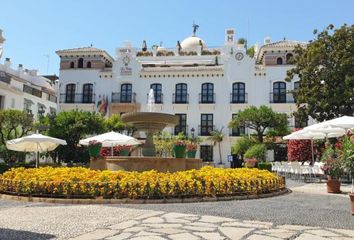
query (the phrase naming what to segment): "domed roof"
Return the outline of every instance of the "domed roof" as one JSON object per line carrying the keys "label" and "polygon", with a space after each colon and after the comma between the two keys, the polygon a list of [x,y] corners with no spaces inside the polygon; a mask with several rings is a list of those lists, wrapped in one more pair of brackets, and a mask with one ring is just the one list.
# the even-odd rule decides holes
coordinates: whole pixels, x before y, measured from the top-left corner
{"label": "domed roof", "polygon": [[192,51],[196,52],[198,48],[198,45],[199,47],[201,43],[203,47],[203,49],[206,49],[207,47],[204,41],[200,38],[195,36],[192,36],[185,39],[181,42],[182,51],[190,52]]}

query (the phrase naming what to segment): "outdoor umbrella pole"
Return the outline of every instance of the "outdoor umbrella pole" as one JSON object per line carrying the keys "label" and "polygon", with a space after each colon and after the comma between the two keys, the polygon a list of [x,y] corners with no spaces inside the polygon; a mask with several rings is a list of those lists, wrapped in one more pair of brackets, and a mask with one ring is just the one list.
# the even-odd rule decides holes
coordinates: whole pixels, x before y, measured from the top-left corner
{"label": "outdoor umbrella pole", "polygon": [[38,167],[39,163],[38,165],[39,160],[38,151],[38,147],[39,143],[37,141],[37,145],[36,158],[36,168],[38,168]]}

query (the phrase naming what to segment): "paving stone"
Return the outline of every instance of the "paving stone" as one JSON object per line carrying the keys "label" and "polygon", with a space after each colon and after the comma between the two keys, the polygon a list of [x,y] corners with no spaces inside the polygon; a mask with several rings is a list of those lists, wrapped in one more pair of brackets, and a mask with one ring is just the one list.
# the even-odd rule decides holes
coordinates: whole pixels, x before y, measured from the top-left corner
{"label": "paving stone", "polygon": [[166,240],[166,238],[159,236],[147,236],[143,237],[142,236],[138,237],[130,238],[132,240]]}
{"label": "paving stone", "polygon": [[287,239],[291,237],[297,233],[297,232],[293,230],[279,229],[268,229],[266,230],[257,231],[254,233],[259,234],[263,234],[274,237],[282,238]]}
{"label": "paving stone", "polygon": [[190,222],[192,221],[183,219],[177,218],[166,218],[166,223],[178,223],[187,224],[192,223]]}
{"label": "paving stone", "polygon": [[168,235],[169,238],[173,240],[198,240],[202,238],[196,236],[189,233],[180,233],[182,234],[178,234]]}
{"label": "paving stone", "polygon": [[227,218],[212,216],[205,215],[204,217],[203,215],[199,221],[203,222],[214,223],[230,222],[235,221],[235,219]]}
{"label": "paving stone", "polygon": [[204,232],[208,232],[215,231],[217,227],[210,227],[194,226],[184,226],[183,229],[185,229],[193,231]]}
{"label": "paving stone", "polygon": [[262,227],[266,226],[271,227],[273,226],[273,223],[269,222],[257,221],[252,221],[247,220],[243,221],[243,223],[255,225],[253,226],[258,227]]}
{"label": "paving stone", "polygon": [[319,227],[304,226],[298,225],[277,225],[279,226],[275,226],[280,229],[294,230],[298,230],[303,231],[301,230],[315,229]]}
{"label": "paving stone", "polygon": [[74,240],[92,240],[101,239],[112,236],[115,234],[116,234],[120,231],[115,230],[105,229],[97,229],[97,230],[84,234],[74,238],[71,239]]}
{"label": "paving stone", "polygon": [[341,236],[340,234],[332,232],[333,231],[329,231],[324,229],[318,229],[314,230],[308,230],[304,232],[309,233],[311,234],[323,237],[334,237]]}
{"label": "paving stone", "polygon": [[241,239],[246,235],[250,233],[253,229],[242,228],[230,227],[219,227],[219,230],[226,236],[232,240],[237,240]]}
{"label": "paving stone", "polygon": [[226,239],[226,238],[222,236],[217,232],[195,232],[192,234],[202,237],[202,239],[211,240],[222,240]]}
{"label": "paving stone", "polygon": [[143,214],[133,219],[137,220],[140,220],[155,216],[160,215],[164,213],[163,211],[150,211],[148,212]]}
{"label": "paving stone", "polygon": [[127,228],[122,231],[126,232],[139,232],[147,229],[147,227],[145,226],[137,226],[133,227]]}
{"label": "paving stone", "polygon": [[339,233],[344,234],[351,237],[354,237],[354,230],[344,229],[329,229],[332,231]]}
{"label": "paving stone", "polygon": [[163,218],[159,217],[152,217],[148,218],[142,221],[144,223],[161,223],[165,222]]}
{"label": "paving stone", "polygon": [[150,232],[155,232],[165,234],[171,234],[186,233],[187,231],[183,229],[179,228],[162,228],[158,229],[149,229]]}
{"label": "paving stone", "polygon": [[133,220],[130,220],[123,222],[110,226],[109,228],[117,230],[124,229],[131,227],[139,223],[138,221]]}
{"label": "paving stone", "polygon": [[181,228],[182,226],[182,224],[172,223],[165,223],[153,224],[149,224],[145,223],[147,224],[143,224],[141,225],[146,227],[153,228]]}
{"label": "paving stone", "polygon": [[109,240],[122,240],[129,239],[130,236],[132,236],[132,233],[123,233],[116,235],[105,239]]}
{"label": "paving stone", "polygon": [[134,237],[141,236],[158,236],[162,235],[161,233],[153,232],[142,231],[134,235]]}
{"label": "paving stone", "polygon": [[337,240],[353,240],[353,237],[331,237],[328,239]]}
{"label": "paving stone", "polygon": [[307,233],[304,233],[300,235],[295,239],[298,240],[328,240],[328,238],[326,238],[319,236]]}
{"label": "paving stone", "polygon": [[195,222],[188,224],[188,226],[192,226],[205,227],[212,227],[210,228],[219,227],[215,224],[202,222]]}
{"label": "paving stone", "polygon": [[246,239],[249,240],[279,240],[279,238],[269,236],[254,234],[251,235],[251,236]]}
{"label": "paving stone", "polygon": [[201,217],[196,215],[194,216],[184,217],[183,219],[191,221],[198,221]]}
{"label": "paving stone", "polygon": [[228,222],[226,223],[222,223],[221,226],[226,227],[235,227],[252,228],[262,228],[266,229],[271,228],[267,225],[256,225],[248,223],[238,222]]}
{"label": "paving stone", "polygon": [[183,218],[183,219],[191,217],[198,217],[195,215],[191,214],[175,213],[167,213],[163,215],[162,216],[162,217],[167,218]]}

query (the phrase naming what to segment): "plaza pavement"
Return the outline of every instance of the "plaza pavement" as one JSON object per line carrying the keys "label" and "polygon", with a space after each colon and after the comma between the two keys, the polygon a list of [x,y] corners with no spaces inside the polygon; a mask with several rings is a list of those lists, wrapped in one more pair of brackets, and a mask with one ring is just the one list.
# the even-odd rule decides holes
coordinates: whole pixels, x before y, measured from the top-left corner
{"label": "plaza pavement", "polygon": [[[333,195],[325,193],[325,183],[303,184],[289,181],[289,185],[293,192],[287,195],[265,199],[205,203],[175,204],[113,205],[56,205],[36,203],[28,203],[0,200],[0,239],[72,239],[76,240],[103,239],[113,240],[118,239],[184,239],[188,240],[199,239],[265,239],[294,239],[303,240],[354,239],[354,216],[350,215],[348,194]],[[348,192],[349,186],[344,185],[343,190]],[[295,205],[295,201],[300,202],[302,209],[298,209],[300,205]],[[322,199],[322,203],[315,203]]]}

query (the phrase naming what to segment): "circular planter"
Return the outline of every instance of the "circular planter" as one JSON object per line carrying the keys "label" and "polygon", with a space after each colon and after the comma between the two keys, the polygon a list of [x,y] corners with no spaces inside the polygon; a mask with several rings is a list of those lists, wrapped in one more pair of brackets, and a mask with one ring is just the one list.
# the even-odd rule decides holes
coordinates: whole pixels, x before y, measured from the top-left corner
{"label": "circular planter", "polygon": [[124,149],[119,152],[119,156],[129,156],[129,150],[128,149]]}
{"label": "circular planter", "polygon": [[186,146],[176,146],[175,144],[174,149],[174,153],[176,158],[185,158],[186,152]]}
{"label": "circular planter", "polygon": [[89,155],[92,157],[96,157],[100,156],[101,144],[96,144],[98,145],[92,145],[88,147]]}
{"label": "circular planter", "polygon": [[190,158],[195,158],[196,156],[196,152],[198,151],[194,150],[190,150],[188,151],[187,152],[187,157]]}
{"label": "circular planter", "polygon": [[340,180],[334,179],[328,179],[327,182],[327,192],[330,193],[338,193],[342,192],[340,190],[341,183]]}

